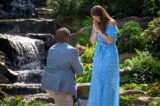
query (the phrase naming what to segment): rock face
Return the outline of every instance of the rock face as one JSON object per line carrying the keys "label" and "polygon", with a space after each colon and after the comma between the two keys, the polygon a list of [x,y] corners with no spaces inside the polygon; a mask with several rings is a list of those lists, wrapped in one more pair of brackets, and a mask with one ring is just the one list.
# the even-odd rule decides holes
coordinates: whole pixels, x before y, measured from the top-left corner
{"label": "rock face", "polygon": [[55,34],[55,30],[57,29],[55,20],[53,19],[38,19],[40,20],[34,19],[18,19],[12,20],[8,19],[10,20],[4,19],[6,20],[0,20],[0,33],[11,33],[9,34],[14,33],[18,34],[21,33],[48,33]]}
{"label": "rock face", "polygon": [[41,7],[46,6],[46,0],[1,0],[0,3],[0,19],[9,19],[24,18],[29,18],[33,17],[33,16],[35,13],[35,8],[37,7]]}

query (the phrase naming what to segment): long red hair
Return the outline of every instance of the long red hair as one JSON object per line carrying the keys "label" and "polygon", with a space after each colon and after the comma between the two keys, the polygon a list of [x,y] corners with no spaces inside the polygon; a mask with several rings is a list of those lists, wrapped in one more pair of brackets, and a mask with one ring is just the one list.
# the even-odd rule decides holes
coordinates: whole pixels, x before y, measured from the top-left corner
{"label": "long red hair", "polygon": [[99,25],[100,23],[100,28],[103,33],[104,33],[106,29],[106,25],[108,21],[112,19],[110,16],[102,6],[97,5],[93,7],[92,8],[90,12],[91,16],[99,16],[100,18],[100,22]]}

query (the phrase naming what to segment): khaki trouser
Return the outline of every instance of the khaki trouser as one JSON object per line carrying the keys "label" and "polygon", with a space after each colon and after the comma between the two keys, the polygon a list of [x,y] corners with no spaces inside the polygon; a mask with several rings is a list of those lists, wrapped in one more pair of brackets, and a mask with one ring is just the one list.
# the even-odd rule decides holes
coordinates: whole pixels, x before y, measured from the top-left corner
{"label": "khaki trouser", "polygon": [[61,92],[50,90],[46,90],[46,92],[47,92],[53,97],[55,102],[55,106],[73,106],[73,99],[72,95],[71,95],[67,93]]}

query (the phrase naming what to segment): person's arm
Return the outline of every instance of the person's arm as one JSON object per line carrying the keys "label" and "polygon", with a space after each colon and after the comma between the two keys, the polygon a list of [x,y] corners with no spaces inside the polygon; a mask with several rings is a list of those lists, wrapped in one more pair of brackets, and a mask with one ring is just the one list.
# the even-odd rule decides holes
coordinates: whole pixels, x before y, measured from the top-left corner
{"label": "person's arm", "polygon": [[82,74],[82,73],[84,69],[83,64],[81,60],[81,56],[80,58],[78,51],[79,50],[73,49],[72,53],[71,66],[73,70],[76,74]]}
{"label": "person's arm", "polygon": [[90,38],[91,44],[92,44],[96,43],[97,39],[97,32],[94,32],[92,36]]}
{"label": "person's arm", "polygon": [[[98,27],[97,30],[100,35],[104,40],[106,43],[111,44],[114,40],[114,36],[106,36],[106,34],[102,32]],[[116,25],[115,24],[115,22],[113,21],[109,21],[109,25],[112,26]]]}
{"label": "person's arm", "polygon": [[97,24],[94,20],[93,23],[93,28],[90,39],[91,43],[92,44],[96,43],[97,39],[97,33],[98,33],[96,29],[97,25]]}

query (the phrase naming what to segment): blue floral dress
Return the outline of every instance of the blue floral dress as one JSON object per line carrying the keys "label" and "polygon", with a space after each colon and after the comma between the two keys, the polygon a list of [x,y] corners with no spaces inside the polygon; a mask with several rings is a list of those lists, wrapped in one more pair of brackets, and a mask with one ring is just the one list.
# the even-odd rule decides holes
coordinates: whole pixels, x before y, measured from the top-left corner
{"label": "blue floral dress", "polygon": [[[88,101],[88,105],[86,106],[119,106],[119,58],[117,49],[116,45],[117,37],[117,33],[119,32],[117,26],[113,25],[115,26],[106,25],[106,29],[107,28],[105,32],[106,36],[114,36],[114,40],[111,44],[107,44],[99,34],[97,34],[97,39],[98,45],[97,43],[96,49],[94,55],[93,66],[91,82],[89,96]],[[95,31],[93,27],[93,29],[91,35],[92,36]]]}

